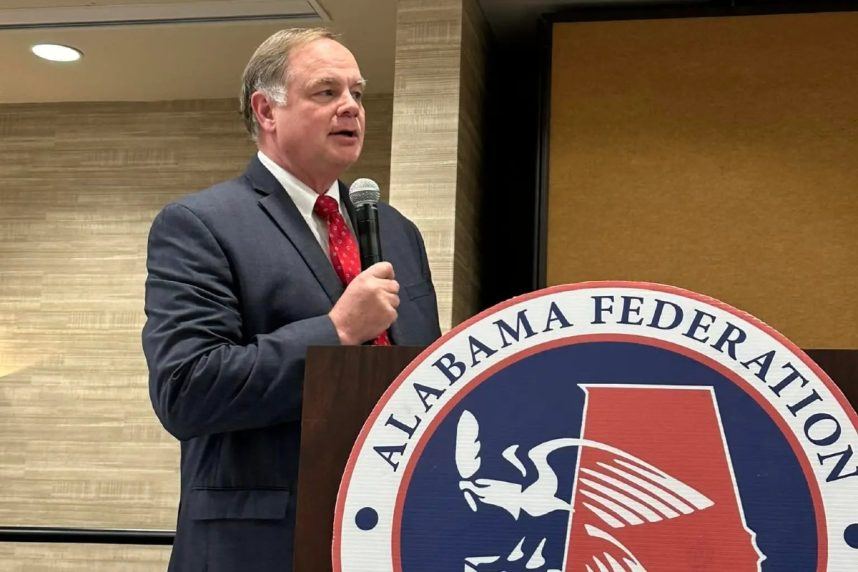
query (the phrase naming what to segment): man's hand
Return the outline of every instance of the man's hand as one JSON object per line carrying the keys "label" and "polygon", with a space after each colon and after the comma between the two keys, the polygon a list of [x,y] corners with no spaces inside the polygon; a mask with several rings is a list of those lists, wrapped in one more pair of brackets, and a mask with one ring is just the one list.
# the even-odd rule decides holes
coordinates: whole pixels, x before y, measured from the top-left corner
{"label": "man's hand", "polygon": [[342,345],[356,345],[375,338],[390,327],[397,317],[396,309],[400,302],[398,294],[399,286],[395,279],[392,265],[388,262],[378,262],[362,272],[348,285],[343,294],[329,313]]}

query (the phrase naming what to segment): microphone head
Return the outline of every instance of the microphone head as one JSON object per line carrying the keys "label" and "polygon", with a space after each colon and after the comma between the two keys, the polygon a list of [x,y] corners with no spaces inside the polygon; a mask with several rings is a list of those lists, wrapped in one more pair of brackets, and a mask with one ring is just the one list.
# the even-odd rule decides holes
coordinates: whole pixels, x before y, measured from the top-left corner
{"label": "microphone head", "polygon": [[380,198],[380,190],[378,184],[373,180],[365,178],[359,178],[352,183],[349,189],[349,197],[353,205],[360,207],[366,205],[373,205],[377,204]]}

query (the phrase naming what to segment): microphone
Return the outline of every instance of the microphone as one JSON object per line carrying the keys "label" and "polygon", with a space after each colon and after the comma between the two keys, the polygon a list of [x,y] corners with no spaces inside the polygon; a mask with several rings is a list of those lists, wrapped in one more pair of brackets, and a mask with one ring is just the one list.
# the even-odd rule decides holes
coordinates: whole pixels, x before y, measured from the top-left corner
{"label": "microphone", "polygon": [[377,206],[380,196],[380,191],[377,183],[371,179],[361,178],[354,181],[349,189],[349,197],[355,208],[356,218],[356,231],[358,240],[362,270],[366,270],[370,266],[382,260],[382,255],[379,237],[378,212]]}

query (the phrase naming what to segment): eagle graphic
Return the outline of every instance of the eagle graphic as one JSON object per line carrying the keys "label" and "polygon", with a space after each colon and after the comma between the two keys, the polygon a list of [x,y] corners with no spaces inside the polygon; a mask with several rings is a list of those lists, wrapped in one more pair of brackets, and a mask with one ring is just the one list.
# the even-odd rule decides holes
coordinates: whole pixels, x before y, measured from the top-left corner
{"label": "eagle graphic", "polygon": [[[519,445],[510,445],[501,454],[522,476],[529,485],[486,478],[475,478],[481,466],[479,424],[475,416],[465,409],[459,418],[456,431],[455,462],[460,479],[459,487],[469,508],[476,513],[482,505],[491,505],[504,510],[516,520],[524,513],[536,518],[557,511],[573,512],[572,503],[558,496],[558,476],[547,460],[553,452],[566,448],[591,448],[603,452],[592,465],[579,467],[575,495],[580,495],[579,507],[584,507],[586,512],[575,517],[585,519],[584,529],[600,549],[596,553],[585,555],[587,572],[640,572],[646,570],[645,565],[609,531],[679,518],[712,507],[714,502],[694,488],[637,457],[607,444],[582,438],[556,438],[534,446],[526,454],[532,465],[530,475],[520,457]],[[547,568],[543,552],[546,541],[522,538],[508,554],[473,556],[465,559],[464,572],[510,570],[515,567],[546,572],[562,572],[555,568]],[[535,544],[532,550],[523,547]]]}

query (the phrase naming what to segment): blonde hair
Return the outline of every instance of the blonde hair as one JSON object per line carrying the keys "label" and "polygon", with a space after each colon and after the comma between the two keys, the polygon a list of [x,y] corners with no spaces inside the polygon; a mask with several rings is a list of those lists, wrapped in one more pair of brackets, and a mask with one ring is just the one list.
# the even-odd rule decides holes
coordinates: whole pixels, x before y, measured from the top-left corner
{"label": "blonde hair", "polygon": [[290,54],[294,49],[320,39],[337,39],[336,34],[325,28],[293,28],[278,31],[265,40],[252,55],[243,73],[240,100],[240,110],[245,126],[255,141],[258,135],[259,126],[251,105],[251,97],[254,92],[261,91],[270,99],[281,105],[286,103],[286,88],[289,77],[288,63]]}

